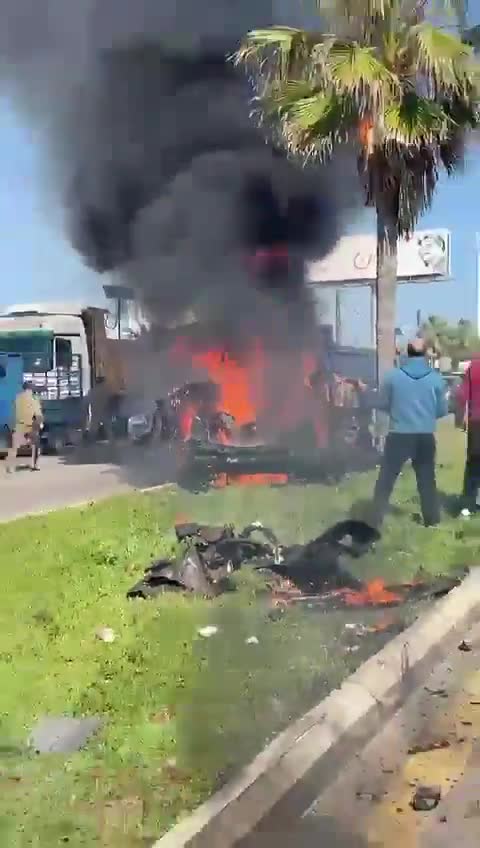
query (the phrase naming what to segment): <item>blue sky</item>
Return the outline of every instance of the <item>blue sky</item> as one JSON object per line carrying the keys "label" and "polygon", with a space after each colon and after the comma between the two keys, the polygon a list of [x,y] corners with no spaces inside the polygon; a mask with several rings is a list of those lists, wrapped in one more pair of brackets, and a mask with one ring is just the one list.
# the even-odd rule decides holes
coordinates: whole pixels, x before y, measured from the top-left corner
{"label": "blue sky", "polygon": [[0,281],[0,304],[4,306],[8,304],[52,300],[72,300],[101,298],[101,279],[84,265],[79,256],[70,247],[63,233],[62,211],[50,196],[47,175],[47,160],[40,136],[19,119],[8,100],[0,99],[0,266],[2,271]]}
{"label": "blue sky", "polygon": [[[39,136],[18,118],[8,101],[0,100],[0,258],[2,270],[0,285],[0,304],[49,300],[86,300],[93,304],[102,302],[102,285],[106,280],[85,267],[80,258],[69,245],[63,233],[62,213],[49,194],[46,173],[47,159]],[[417,307],[426,315],[436,313],[454,320],[464,317],[477,320],[475,233],[480,230],[480,147],[470,149],[464,175],[441,179],[432,210],[420,221],[419,227],[444,227],[452,231],[452,281],[425,285],[407,285],[401,287],[398,300],[398,325],[414,326]],[[345,343],[365,344],[369,339],[368,292],[355,290],[343,296],[343,319],[346,332]],[[369,225],[363,220],[358,222],[358,230],[364,230]],[[354,231],[357,226],[356,222],[350,226]]]}

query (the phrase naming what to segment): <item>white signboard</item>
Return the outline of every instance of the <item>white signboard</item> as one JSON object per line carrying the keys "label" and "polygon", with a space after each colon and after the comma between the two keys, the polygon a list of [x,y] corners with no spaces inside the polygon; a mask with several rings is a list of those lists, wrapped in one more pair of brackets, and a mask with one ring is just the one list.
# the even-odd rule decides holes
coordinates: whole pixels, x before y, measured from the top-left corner
{"label": "white signboard", "polygon": [[[322,283],[339,284],[343,283],[358,284],[372,282],[376,277],[376,235],[371,234],[347,236],[340,239],[333,251],[324,259],[307,263],[307,281],[311,283]],[[409,239],[398,239],[398,281],[427,282],[440,279],[448,278],[450,274],[450,231],[441,229],[415,231]]]}

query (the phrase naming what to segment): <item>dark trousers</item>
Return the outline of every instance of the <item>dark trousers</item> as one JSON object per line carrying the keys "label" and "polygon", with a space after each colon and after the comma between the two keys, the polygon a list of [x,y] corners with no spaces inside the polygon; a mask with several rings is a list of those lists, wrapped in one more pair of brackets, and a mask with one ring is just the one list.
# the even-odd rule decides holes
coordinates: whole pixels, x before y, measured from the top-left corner
{"label": "dark trousers", "polygon": [[466,459],[464,477],[463,493],[467,506],[472,510],[476,508],[476,501],[480,485],[480,422],[471,420],[468,424],[467,445]]}
{"label": "dark trousers", "polygon": [[440,513],[435,474],[436,441],[433,434],[410,434],[390,433],[387,437],[381,467],[374,494],[374,518],[378,524],[382,523],[396,481],[405,463],[410,459],[416,476],[417,487],[420,499],[422,515],[426,526],[438,524],[440,520]]}

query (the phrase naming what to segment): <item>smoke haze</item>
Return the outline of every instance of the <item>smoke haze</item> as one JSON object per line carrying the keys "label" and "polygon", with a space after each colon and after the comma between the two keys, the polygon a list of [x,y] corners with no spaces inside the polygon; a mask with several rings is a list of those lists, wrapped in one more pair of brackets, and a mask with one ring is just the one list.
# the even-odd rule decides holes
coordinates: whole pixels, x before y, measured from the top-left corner
{"label": "smoke haze", "polygon": [[[4,82],[29,120],[35,121],[47,132],[60,203],[64,204],[67,235],[88,264],[102,273],[115,271],[118,278],[137,290],[156,325],[181,320],[189,310],[206,319],[255,314],[264,315],[274,302],[300,303],[304,298],[302,264],[305,256],[326,254],[338,236],[342,213],[350,206],[350,180],[345,175],[345,162],[304,171],[269,146],[250,120],[248,81],[225,60],[248,29],[270,24],[276,18],[268,1],[212,0],[202,5],[189,0],[79,0],[72,4],[57,0],[1,0],[0,59]],[[290,272],[259,275],[251,271],[250,257],[257,251],[279,244],[288,245]]]}

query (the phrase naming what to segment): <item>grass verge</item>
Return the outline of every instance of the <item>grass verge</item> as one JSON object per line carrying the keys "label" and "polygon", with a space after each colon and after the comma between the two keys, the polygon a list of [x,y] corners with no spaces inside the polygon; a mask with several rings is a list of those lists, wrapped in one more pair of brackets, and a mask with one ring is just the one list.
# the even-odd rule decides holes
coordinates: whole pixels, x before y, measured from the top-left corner
{"label": "grass verge", "polygon": [[[113,499],[100,505],[21,520],[2,526],[1,566],[5,584],[0,605],[1,648],[0,655],[0,844],[9,848],[50,848],[57,845],[133,848],[148,844],[181,814],[195,806],[240,763],[250,758],[279,728],[338,683],[379,643],[364,643],[360,652],[346,654],[341,638],[345,616],[291,613],[272,623],[257,593],[258,586],[247,572],[240,576],[238,592],[212,602],[172,595],[150,603],[125,601],[125,593],[151,559],[175,550],[172,526],[179,517],[241,525],[257,518],[272,526],[283,541],[306,540],[352,510],[360,513],[375,476],[366,473],[336,487],[313,486],[276,489],[234,489],[195,496],[170,490]],[[421,567],[431,573],[444,573],[477,562],[476,524],[446,518],[440,529],[426,530],[411,520],[418,508],[411,474],[408,470],[398,483],[394,510],[386,522],[384,537],[377,550],[354,566],[364,577],[383,576],[394,583],[412,576]],[[105,728],[83,751],[69,757],[32,756],[24,746],[36,717],[54,715],[103,715]],[[446,500],[460,489],[463,458],[463,436],[447,426],[440,435],[439,482]],[[94,633],[102,626],[112,627],[117,637],[111,645],[98,640]],[[198,638],[197,628],[214,622],[220,632],[208,641]],[[245,644],[250,635],[256,635],[259,645]]]}

